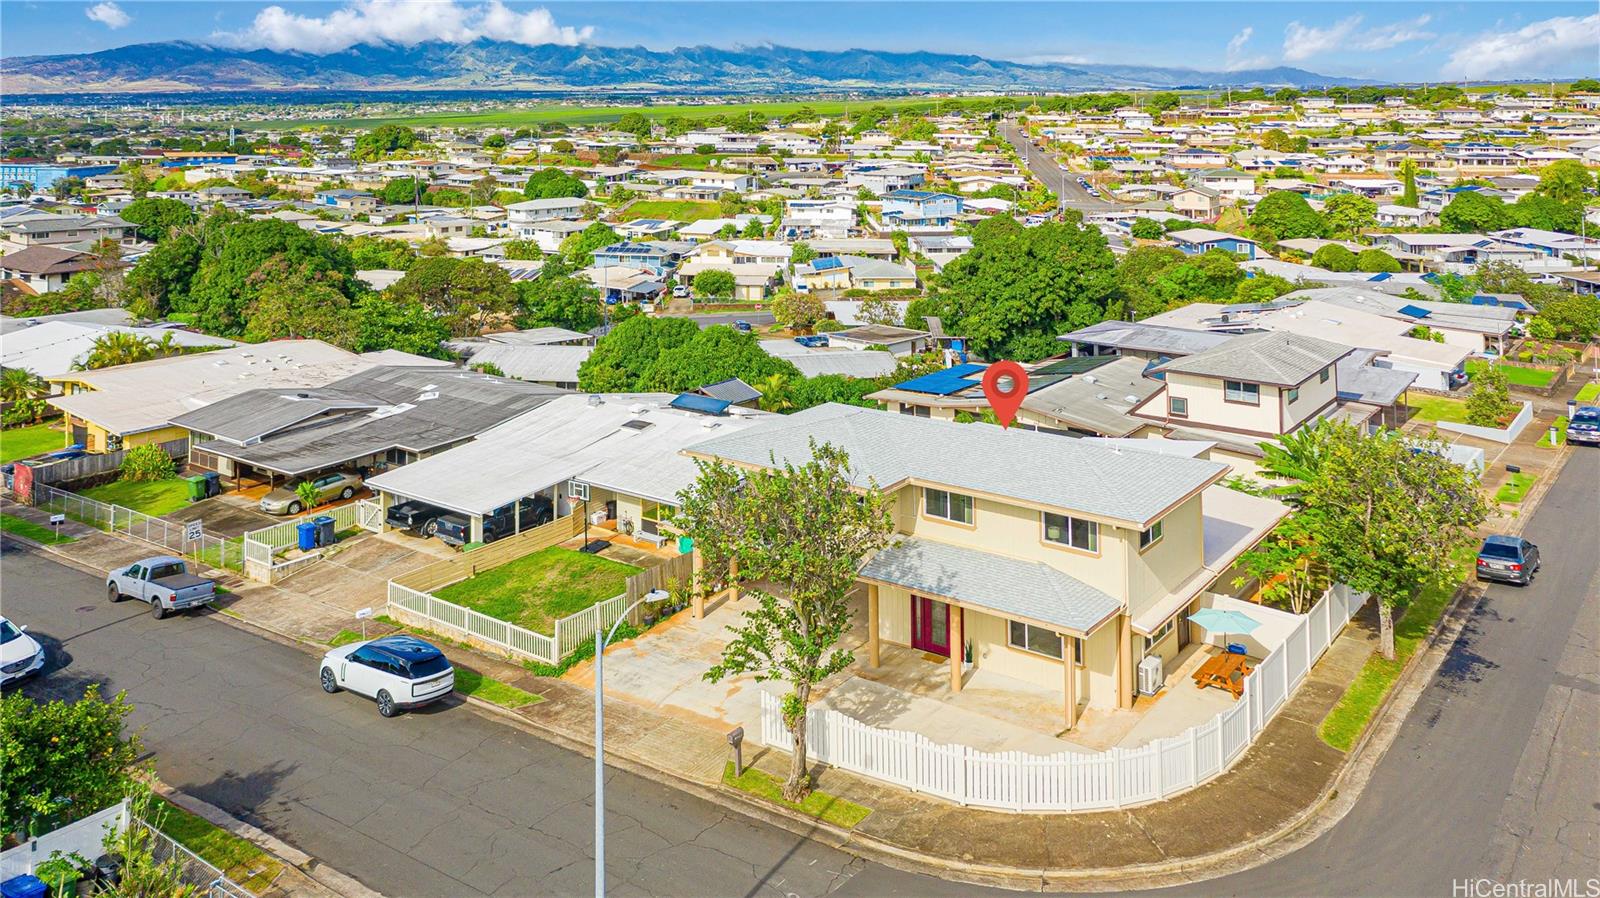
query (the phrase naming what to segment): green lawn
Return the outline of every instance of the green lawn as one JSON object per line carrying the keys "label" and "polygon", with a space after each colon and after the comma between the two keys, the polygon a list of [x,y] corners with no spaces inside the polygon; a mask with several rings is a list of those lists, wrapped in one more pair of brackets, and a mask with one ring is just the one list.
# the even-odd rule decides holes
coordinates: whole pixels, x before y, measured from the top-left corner
{"label": "green lawn", "polygon": [[1557,429],[1557,439],[1556,444],[1552,446],[1547,428],[1536,444],[1540,448],[1556,448],[1565,443],[1568,421],[1567,416],[1562,415],[1557,417],[1554,423]]}
{"label": "green lawn", "polygon": [[556,546],[544,549],[435,591],[437,597],[540,633],[550,633],[555,620],[583,610],[598,602],[623,593],[627,576],[639,572],[638,568],[600,557]]}
{"label": "green lawn", "polygon": [[1496,493],[1495,500],[1503,504],[1518,504],[1524,499],[1528,491],[1538,478],[1536,474],[1519,472],[1511,475],[1507,482],[1502,485]]}
{"label": "green lawn", "polygon": [[81,491],[82,495],[101,502],[118,505],[153,516],[163,516],[188,505],[187,483],[179,478],[156,481],[116,481]]}
{"label": "green lawn", "polygon": [[455,690],[463,694],[475,697],[509,709],[514,709],[544,701],[543,697],[486,676],[472,670],[457,666],[455,670]]}
{"label": "green lawn", "polygon": [[[1506,365],[1501,365],[1500,370],[1504,373],[1508,384],[1539,388],[1547,387],[1554,379],[1557,372],[1546,370]],[[1492,364],[1484,360],[1474,359],[1466,362],[1465,369],[1475,379]]]}
{"label": "green lawn", "polygon": [[657,219],[689,222],[721,216],[720,204],[713,202],[686,200],[639,200],[630,205],[621,214],[622,220],[629,221],[640,219]]}
{"label": "green lawn", "polygon": [[355,642],[360,641],[364,638],[361,633],[357,631],[346,629],[341,629],[328,643],[330,647],[338,647]]}
{"label": "green lawn", "polygon": [[799,804],[788,801],[782,795],[783,780],[753,767],[747,767],[741,777],[734,777],[733,763],[725,764],[723,779],[724,784],[831,824],[847,829],[854,828],[871,813],[871,809],[820,791],[813,791]]}
{"label": "green lawn", "polygon": [[1580,403],[1592,402],[1600,398],[1600,383],[1591,383],[1581,388],[1576,397],[1576,401]]}
{"label": "green lawn", "polygon": [[1464,402],[1452,399],[1418,394],[1406,396],[1407,405],[1417,410],[1414,418],[1421,421],[1466,423],[1466,407]]}
{"label": "green lawn", "polygon": [[230,879],[256,894],[264,893],[281,871],[282,865],[250,841],[234,835],[202,818],[186,811],[164,799],[159,799],[161,806],[159,830],[222,871]]}
{"label": "green lawn", "polygon": [[51,527],[38,524],[22,518],[7,514],[0,514],[0,531],[42,543],[53,544],[64,544],[75,542],[77,538],[67,535],[58,535]]}
{"label": "green lawn", "polygon": [[1422,590],[1408,605],[1395,623],[1395,659],[1390,662],[1374,651],[1345,694],[1320,724],[1318,732],[1323,741],[1338,750],[1348,752],[1363,733],[1374,713],[1392,688],[1402,669],[1434,627],[1460,582],[1466,577],[1471,555],[1464,553],[1457,565],[1455,575],[1446,586],[1431,586]]}
{"label": "green lawn", "polygon": [[0,464],[64,448],[66,439],[63,432],[50,423],[42,423],[24,427],[0,431]]}

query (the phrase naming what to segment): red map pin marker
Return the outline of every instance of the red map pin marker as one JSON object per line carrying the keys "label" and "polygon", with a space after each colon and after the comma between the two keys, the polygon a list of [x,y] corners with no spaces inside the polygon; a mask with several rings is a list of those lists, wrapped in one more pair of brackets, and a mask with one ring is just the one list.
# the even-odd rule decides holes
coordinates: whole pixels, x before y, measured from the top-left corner
{"label": "red map pin marker", "polygon": [[[982,385],[985,396],[1003,427],[1008,428],[1013,421],[1020,406],[1027,394],[1028,375],[1020,365],[1011,361],[1001,361],[990,365],[983,374]],[[1002,385],[1003,379],[1009,379],[1009,388]]]}

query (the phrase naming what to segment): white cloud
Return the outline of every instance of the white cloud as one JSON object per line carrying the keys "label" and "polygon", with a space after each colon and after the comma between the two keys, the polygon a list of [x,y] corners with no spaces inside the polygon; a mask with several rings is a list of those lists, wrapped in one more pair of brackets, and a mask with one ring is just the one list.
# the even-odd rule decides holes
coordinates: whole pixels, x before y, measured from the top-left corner
{"label": "white cloud", "polygon": [[1272,60],[1265,56],[1249,56],[1245,54],[1246,46],[1254,35],[1254,26],[1246,26],[1229,41],[1226,48],[1224,66],[1225,70],[1230,71],[1266,67],[1272,65]]}
{"label": "white cloud", "polygon": [[1286,28],[1282,55],[1285,61],[1296,62],[1307,60],[1334,51],[1377,51],[1389,49],[1404,43],[1431,39],[1437,35],[1424,29],[1431,19],[1428,15],[1362,30],[1363,15],[1357,14],[1325,27],[1309,26],[1297,21],[1291,22]]}
{"label": "white cloud", "polygon": [[236,46],[326,54],[360,44],[394,44],[409,46],[432,40],[463,44],[482,37],[530,45],[551,44],[575,45],[591,38],[593,27],[559,26],[549,11],[541,6],[520,14],[498,0],[476,3],[461,3],[456,0],[354,0],[346,6],[321,17],[299,15],[274,5],[261,10],[248,28],[238,32],[220,32],[212,36],[218,41]]}
{"label": "white cloud", "polygon": [[1468,40],[1454,51],[1442,70],[1442,75],[1449,78],[1477,78],[1495,75],[1539,76],[1558,73],[1567,65],[1593,64],[1595,49],[1600,43],[1600,13],[1584,17],[1557,17],[1535,22],[1514,31],[1500,30],[1485,32]]}
{"label": "white cloud", "polygon": [[1022,63],[1036,65],[1049,65],[1053,64],[1074,65],[1092,64],[1093,60],[1085,56],[1069,54],[1044,54],[1024,57],[1015,60]]}
{"label": "white cloud", "polygon": [[106,0],[86,8],[85,13],[90,20],[101,23],[112,29],[119,29],[131,23],[131,17],[114,2]]}

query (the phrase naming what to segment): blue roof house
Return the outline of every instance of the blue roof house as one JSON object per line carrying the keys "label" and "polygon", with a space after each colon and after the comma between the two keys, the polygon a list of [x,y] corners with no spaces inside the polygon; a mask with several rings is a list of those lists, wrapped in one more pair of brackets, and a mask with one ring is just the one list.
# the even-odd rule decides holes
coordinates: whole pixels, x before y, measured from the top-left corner
{"label": "blue roof house", "polygon": [[963,197],[947,193],[903,189],[887,192],[882,197],[882,218],[886,224],[909,227],[949,227],[964,209]]}
{"label": "blue roof house", "polygon": [[1256,259],[1259,253],[1258,245],[1252,240],[1235,234],[1202,228],[1192,228],[1172,232],[1167,235],[1179,250],[1187,254],[1198,255],[1213,249],[1220,249],[1238,255],[1246,260]]}

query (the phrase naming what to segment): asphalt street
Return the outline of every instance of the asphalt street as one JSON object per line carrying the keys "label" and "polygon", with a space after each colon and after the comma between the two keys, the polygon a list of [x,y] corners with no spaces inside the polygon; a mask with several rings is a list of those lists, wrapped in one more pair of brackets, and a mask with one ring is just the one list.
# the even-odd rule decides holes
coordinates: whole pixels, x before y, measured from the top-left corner
{"label": "asphalt street", "polygon": [[[317,689],[315,658],[244,632],[209,614],[156,621],[136,605],[106,603],[99,580],[7,544],[3,556],[3,612],[46,644],[53,657],[45,674],[24,688],[36,696],[76,696],[88,681],[129,692],[138,726],[164,780],[240,816],[389,896],[578,895],[592,891],[592,762],[452,703],[385,721],[367,700]],[[1543,570],[1530,588],[1493,586],[1347,818],[1299,852],[1245,873],[1154,894],[1448,896],[1454,881],[1480,876],[1500,881],[1590,876],[1600,869],[1600,650],[1600,452],[1580,449],[1526,528],[1543,550]],[[984,890],[884,868],[748,819],[641,777],[613,770],[608,780],[608,887],[615,895],[973,895]]]}
{"label": "asphalt street", "polygon": [[742,313],[711,313],[697,314],[688,316],[698,324],[702,329],[717,325],[733,326],[736,321],[744,320],[754,327],[762,327],[771,325],[775,323],[775,318],[771,312],[762,310]]}
{"label": "asphalt street", "polygon": [[1085,212],[1098,211],[1115,207],[1114,203],[1091,196],[1076,180],[1077,175],[1065,169],[1058,164],[1053,155],[1039,148],[1012,122],[1002,120],[998,126],[1000,132],[1025,159],[1028,167],[1034,176],[1058,197],[1063,198],[1065,206]]}

